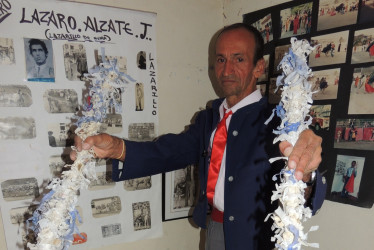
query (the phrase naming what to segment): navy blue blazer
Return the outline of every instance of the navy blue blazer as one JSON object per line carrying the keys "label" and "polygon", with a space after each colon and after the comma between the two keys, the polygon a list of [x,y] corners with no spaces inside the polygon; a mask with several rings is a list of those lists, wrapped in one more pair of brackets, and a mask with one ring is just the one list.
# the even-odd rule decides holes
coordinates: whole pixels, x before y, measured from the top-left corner
{"label": "navy blue blazer", "polygon": [[[232,116],[228,130],[226,153],[226,164],[224,196],[224,229],[226,250],[253,249],[271,249],[275,245],[269,240],[272,235],[271,229],[272,219],[265,224],[264,220],[268,213],[273,212],[278,204],[271,204],[270,196],[275,187],[275,183],[271,178],[275,173],[279,173],[280,169],[284,166],[284,162],[277,167],[271,167],[268,160],[267,150],[275,148],[272,143],[273,136],[269,127],[263,124],[269,115],[266,98],[262,98],[260,101],[237,110]],[[118,161],[113,161],[113,181],[119,181],[171,171],[185,167],[190,164],[198,164],[200,191],[197,204],[194,209],[193,218],[196,224],[202,228],[206,228],[207,212],[209,207],[206,195],[207,178],[210,155],[210,136],[219,121],[219,107],[223,99],[213,101],[212,107],[199,112],[194,124],[190,125],[187,131],[180,134],[168,134],[161,136],[152,142],[138,142],[126,141],[126,156],[122,169],[118,169]],[[317,179],[312,196],[309,204],[314,213],[322,206],[326,189],[326,185],[322,183],[321,176],[317,172]]]}

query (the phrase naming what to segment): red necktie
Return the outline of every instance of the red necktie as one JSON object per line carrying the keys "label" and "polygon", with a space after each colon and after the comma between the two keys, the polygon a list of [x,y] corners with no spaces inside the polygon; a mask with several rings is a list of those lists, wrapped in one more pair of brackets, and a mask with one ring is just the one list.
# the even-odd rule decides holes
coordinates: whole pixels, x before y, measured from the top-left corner
{"label": "red necktie", "polygon": [[232,113],[231,109],[229,112],[225,113],[223,118],[219,123],[216,130],[213,141],[211,158],[208,172],[207,193],[208,202],[213,206],[213,199],[216,185],[219,173],[224,152],[226,144],[227,139],[227,135],[226,120]]}

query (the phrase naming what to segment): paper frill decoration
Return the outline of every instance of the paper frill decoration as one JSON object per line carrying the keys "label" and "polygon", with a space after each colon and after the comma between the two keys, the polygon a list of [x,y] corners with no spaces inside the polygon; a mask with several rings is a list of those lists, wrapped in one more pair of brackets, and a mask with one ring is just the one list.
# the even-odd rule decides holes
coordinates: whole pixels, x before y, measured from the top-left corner
{"label": "paper frill decoration", "polygon": [[[26,245],[32,250],[53,250],[68,249],[71,245],[73,241],[73,234],[80,234],[76,225],[76,220],[81,221],[79,214],[76,208],[79,190],[87,189],[89,182],[96,179],[95,166],[95,161],[92,151],[83,150],[77,153],[77,158],[72,165],[66,165],[70,170],[63,172],[61,178],[54,178],[46,188],[52,190],[44,196],[39,205],[28,222],[28,228],[34,231],[37,236],[37,241],[35,244],[29,243]],[[75,134],[79,136],[83,141],[89,136],[98,134],[98,132],[106,115],[114,108],[117,113],[121,113],[121,103],[119,97],[129,83],[135,81],[132,77],[122,72],[120,72],[116,60],[105,61],[105,52],[102,48],[102,59],[103,63],[89,70],[85,77],[89,84],[89,89],[86,102],[83,106],[81,115],[77,114],[72,118],[77,120]],[[81,234],[80,238],[85,238]],[[76,150],[73,145],[73,150]]]}
{"label": "paper frill decoration", "polygon": [[[308,114],[313,101],[312,96],[311,85],[307,78],[312,77],[312,71],[307,64],[307,57],[314,49],[307,40],[298,40],[295,38],[291,38],[291,46],[288,53],[286,53],[277,68],[283,70],[282,75],[278,76],[276,84],[277,88],[282,87],[282,93],[280,102],[273,111],[272,116],[266,121],[266,125],[273,117],[275,112],[277,116],[281,119],[281,123],[273,133],[277,135],[273,143],[286,140],[294,146],[301,132],[308,128],[311,123],[311,118]],[[278,201],[279,207],[272,213],[268,215],[265,222],[270,216],[274,222],[272,228],[275,234],[271,239],[274,242],[277,249],[301,249],[301,245],[319,248],[319,243],[306,243],[308,233],[304,233],[302,223],[313,216],[310,207],[305,207],[304,190],[307,186],[303,181],[294,179],[294,169],[289,169],[286,164],[285,168],[279,173],[280,185],[276,184],[276,188],[271,198],[271,202]],[[270,162],[280,159],[288,160],[286,157],[270,158]],[[314,226],[309,231],[317,230],[319,226]],[[277,181],[277,176],[273,176],[273,180]]]}

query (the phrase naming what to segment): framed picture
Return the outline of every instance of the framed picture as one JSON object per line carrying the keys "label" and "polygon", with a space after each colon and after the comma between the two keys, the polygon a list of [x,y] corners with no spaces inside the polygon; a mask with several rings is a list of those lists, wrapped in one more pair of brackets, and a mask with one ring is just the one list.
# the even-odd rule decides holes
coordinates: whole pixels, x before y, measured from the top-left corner
{"label": "framed picture", "polygon": [[170,172],[164,174],[164,193],[163,201],[164,199],[163,208],[163,221],[185,218],[191,216],[194,206],[195,202],[198,192],[198,178],[197,167],[193,165],[190,165],[185,168]]}

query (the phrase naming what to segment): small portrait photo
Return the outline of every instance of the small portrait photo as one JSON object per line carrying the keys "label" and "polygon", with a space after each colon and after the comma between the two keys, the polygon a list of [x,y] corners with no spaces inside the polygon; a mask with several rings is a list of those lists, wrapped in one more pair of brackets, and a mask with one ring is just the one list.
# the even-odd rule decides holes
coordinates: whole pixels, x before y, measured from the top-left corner
{"label": "small portrait photo", "polygon": [[346,203],[348,201],[357,201],[359,193],[359,189],[361,181],[365,161],[364,157],[351,156],[345,155],[337,155],[335,171],[334,177],[331,190],[331,194],[335,201]]}
{"label": "small portrait photo", "polygon": [[31,90],[25,85],[0,85],[0,107],[27,107],[31,106],[32,102]]}
{"label": "small portrait photo", "polygon": [[374,66],[369,67],[361,68],[355,68],[354,71],[351,86],[349,104],[348,110],[348,114],[374,114],[374,108],[373,110],[374,100]]}
{"label": "small portrait photo", "polygon": [[330,121],[331,105],[312,105],[310,109],[310,110],[309,114],[312,119],[312,123],[311,123],[310,127],[316,131],[325,130],[329,130]]}
{"label": "small portrait photo", "polygon": [[140,51],[137,55],[137,64],[139,69],[145,70],[146,68],[146,52],[144,51]]}
{"label": "small portrait photo", "polygon": [[33,178],[13,179],[4,181],[1,183],[1,187],[4,200],[7,201],[25,200],[26,199],[35,198],[39,196],[39,189],[38,184],[36,178],[32,177]]}
{"label": "small portrait photo", "polygon": [[44,106],[45,110],[49,113],[74,113],[79,110],[78,99],[78,97],[76,91],[72,89],[49,89],[44,92],[43,96]]}
{"label": "small portrait photo", "polygon": [[154,123],[130,123],[128,129],[128,136],[130,140],[139,141],[148,141],[152,140],[156,137],[155,132],[155,127]]}
{"label": "small portrait photo", "polygon": [[122,234],[121,224],[117,223],[113,224],[112,224],[101,226],[102,233],[102,237],[105,238],[114,236]]}
{"label": "small portrait photo", "polygon": [[55,82],[54,63],[53,55],[52,40],[47,40],[31,38],[24,38],[24,43],[26,62],[26,75],[28,81],[45,82]]}
{"label": "small portrait photo", "polygon": [[305,34],[309,34],[311,30],[312,20],[312,12],[313,2],[309,2],[304,4],[285,9],[280,11],[281,38],[285,38]]}
{"label": "small portrait photo", "polygon": [[[106,55],[105,53],[105,60],[107,61],[111,61],[116,60],[119,71],[126,74],[127,72],[127,58],[124,56],[120,56]],[[95,59],[96,65],[100,65],[98,64],[103,63],[102,58],[102,56],[98,50],[94,50]]]}
{"label": "small portrait photo", "polygon": [[357,22],[359,0],[320,0],[319,3],[318,22],[317,27],[317,31],[329,29],[354,24]]}
{"label": "small portrait photo", "polygon": [[311,45],[317,47],[309,54],[309,66],[311,67],[334,64],[345,63],[346,59],[347,51],[348,38],[349,30],[345,31],[319,36],[313,37],[311,39]]}
{"label": "small portrait photo", "polygon": [[[276,84],[277,80],[277,78],[270,78],[269,91],[269,95],[268,102],[271,104],[277,104],[280,102],[282,93],[282,86],[279,86],[279,88]],[[281,77],[280,75],[279,77]]]}
{"label": "small portrait photo", "polygon": [[143,177],[126,180],[123,182],[124,186],[124,189],[128,191],[133,191],[146,189],[150,189],[152,186],[152,180],[151,176],[145,176],[147,177]]}
{"label": "small portrait photo", "polygon": [[288,53],[290,48],[291,48],[291,44],[287,44],[289,45],[277,46],[275,49],[274,64],[274,68],[273,72],[274,74],[278,74],[282,72],[282,69],[278,69],[279,64],[282,60],[286,53]]}
{"label": "small portrait photo", "polygon": [[0,37],[0,65],[10,65],[15,64],[15,52],[13,43],[13,39]]}
{"label": "small portrait photo", "polygon": [[360,24],[365,23],[370,23],[374,22],[374,0],[361,0],[360,13],[358,21]]}
{"label": "small portrait photo", "polygon": [[273,40],[273,33],[272,18],[270,13],[262,18],[251,24],[253,26],[261,33],[265,44],[268,43]]}
{"label": "small portrait photo", "polygon": [[112,180],[112,171],[106,171],[104,172],[96,172],[96,175],[97,179],[93,180],[90,181],[88,188],[90,191],[99,190],[107,188],[112,188],[114,187],[116,183]]}
{"label": "small portrait photo", "polygon": [[63,46],[64,63],[65,69],[65,75],[68,80],[73,81],[79,80],[82,81],[84,76],[84,74],[88,73],[88,69],[87,60],[86,50],[83,44],[79,43],[65,43]]}
{"label": "small portrait photo", "polygon": [[141,230],[150,229],[151,227],[151,215],[150,202],[148,201],[144,201],[146,202],[141,202],[133,203],[132,206],[133,218],[133,222],[134,230],[137,231]]}
{"label": "small portrait photo", "polygon": [[197,193],[198,185],[197,180],[198,182],[197,176],[197,172],[196,166],[190,165],[185,168],[177,170],[172,172],[172,177],[173,189],[172,194],[173,198],[172,207],[171,211],[179,210],[184,208],[188,208],[188,209],[194,205]]}
{"label": "small portrait photo", "polygon": [[269,63],[270,55],[264,55],[263,57],[265,61],[265,67],[264,74],[261,75],[257,80],[257,82],[266,82],[268,81],[269,71]]}
{"label": "small portrait photo", "polygon": [[135,111],[143,111],[144,109],[144,90],[143,83],[136,83],[135,88],[135,97],[136,107]]}
{"label": "small portrait photo", "polygon": [[335,131],[334,142],[334,148],[348,149],[365,150],[374,150],[374,119],[337,119]]}
{"label": "small portrait photo", "polygon": [[30,118],[22,117],[3,117],[5,118],[0,117],[0,139],[5,140],[27,139],[31,139],[36,137],[36,126],[34,118],[28,117]]}
{"label": "small portrait photo", "polygon": [[368,62],[374,62],[374,28],[370,28],[370,29],[359,30],[355,31],[354,36],[351,62],[352,64]]}
{"label": "small portrait photo", "polygon": [[266,83],[261,83],[263,84],[258,84],[256,85],[256,89],[260,90],[262,96],[265,96],[266,94]]}
{"label": "small portrait photo", "polygon": [[313,72],[313,76],[308,79],[308,80],[312,86],[311,88],[313,92],[315,92],[312,96],[313,100],[319,100],[336,99],[337,97],[338,88],[340,75],[340,68],[333,68],[335,69],[322,70]]}
{"label": "small portrait photo", "polygon": [[120,197],[118,196],[112,196],[114,197],[109,197],[97,199],[93,199],[91,202],[92,216],[95,218],[100,218],[113,215],[118,214],[120,213],[122,209]]}
{"label": "small portrait photo", "polygon": [[69,147],[74,145],[74,139],[76,126],[71,124],[63,123],[53,123],[48,125],[48,137],[49,145],[52,147]]}

